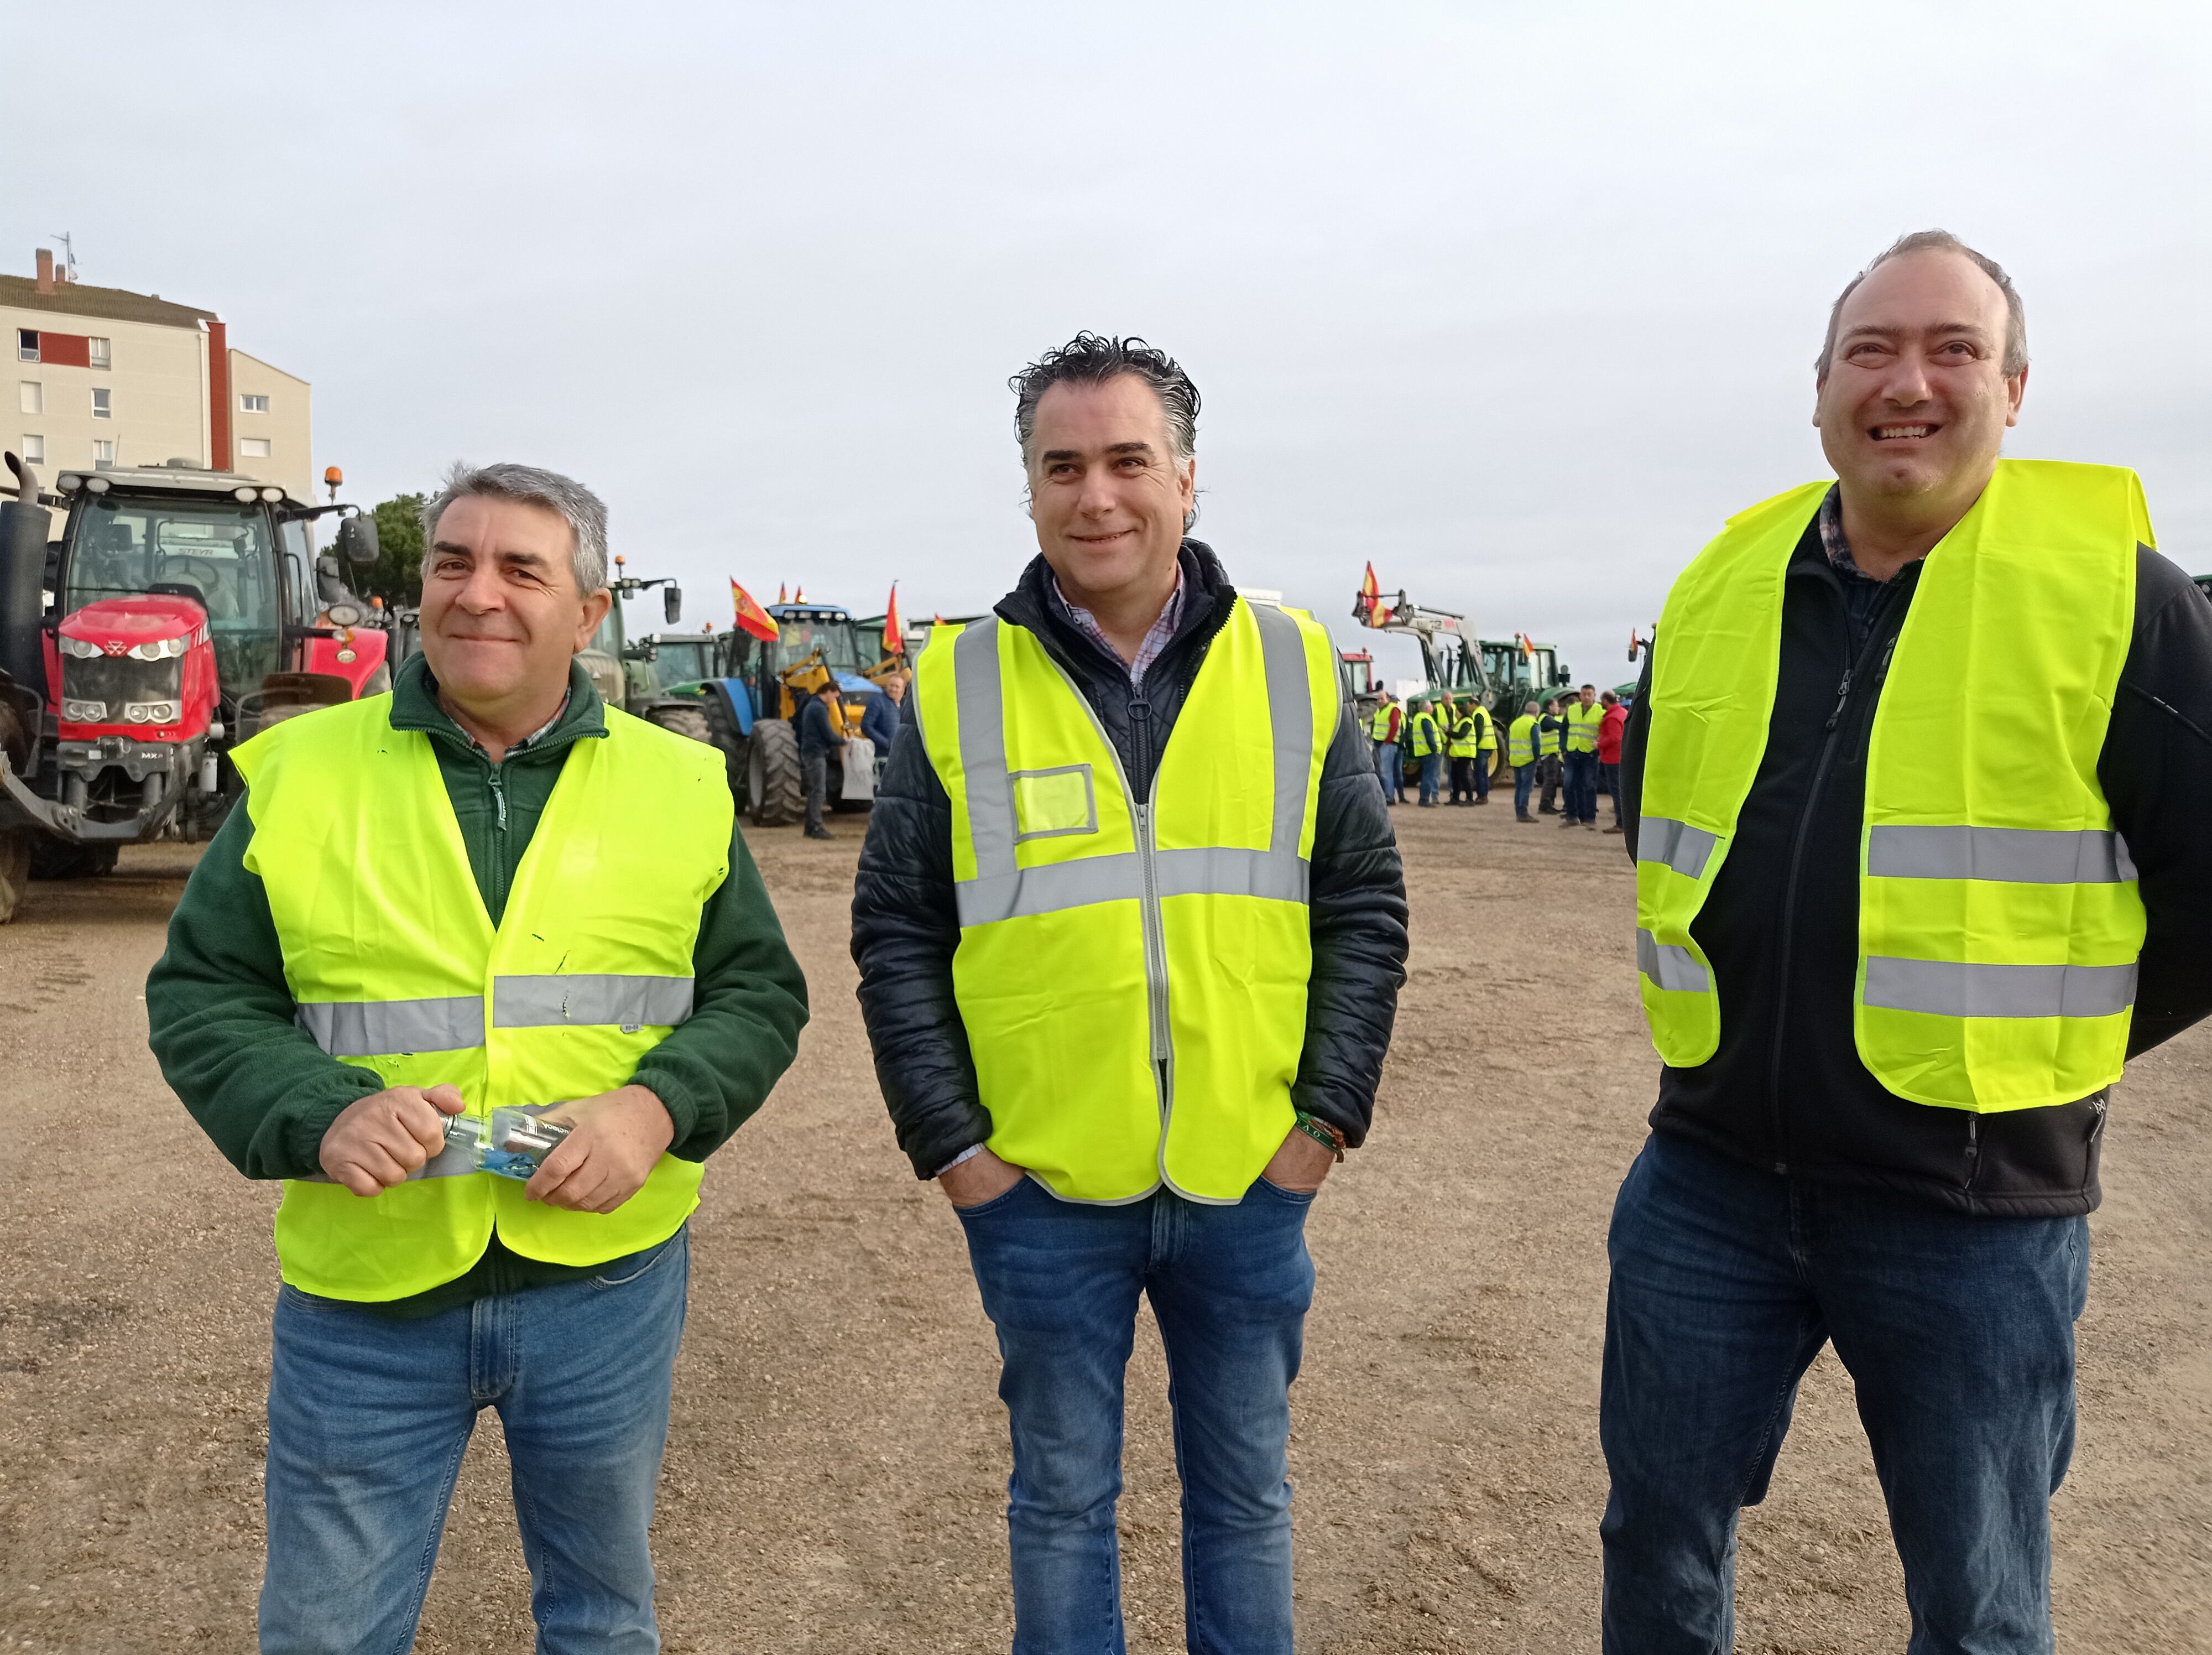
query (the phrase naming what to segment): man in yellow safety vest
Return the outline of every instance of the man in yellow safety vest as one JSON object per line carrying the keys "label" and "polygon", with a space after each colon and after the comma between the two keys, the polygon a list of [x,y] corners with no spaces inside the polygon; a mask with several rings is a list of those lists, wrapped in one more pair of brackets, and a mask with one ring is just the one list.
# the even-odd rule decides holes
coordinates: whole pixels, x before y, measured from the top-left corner
{"label": "man in yellow safety vest", "polygon": [[1532,699],[1524,703],[1521,715],[1509,726],[1508,761],[1514,771],[1516,818],[1517,823],[1532,824],[1536,820],[1528,809],[1538,772],[1539,703]]}
{"label": "man in yellow safety vest", "polygon": [[1450,702],[1448,752],[1451,764],[1451,803],[1455,805],[1486,805],[1489,779],[1483,756],[1486,738],[1495,750],[1489,713],[1471,694]]}
{"label": "man in yellow safety vest", "polygon": [[2128,470],[2000,458],[2028,379],[2023,306],[2002,269],[1944,232],[1905,236],[1842,291],[1816,365],[1815,423],[1836,478],[1796,488],[1734,516],[1674,585],[1623,737],[1624,826],[1637,873],[1640,998],[1664,1068],[1650,1136],[1614,1207],[1600,1428],[1612,1489],[1604,1519],[1604,1648],[1662,1654],[1729,1646],[1738,1508],[1764,1497],[1802,1373],[1829,1340],[1851,1375],[1902,1562],[1915,1651],[2051,1650],[2049,1506],[2075,1441],[2074,1323],[2084,1306],[2102,1127],[2124,1062],[2212,1011],[2212,606],[2155,551],[2141,485]]}
{"label": "man in yellow safety vest", "polygon": [[281,1273],[268,1399],[264,1650],[408,1649],[462,1453],[482,1408],[501,1414],[542,1649],[656,1649],[649,1534],[686,1296],[688,1221],[707,1159],[757,1109],[795,1054],[806,989],[736,826],[720,753],[603,705],[575,656],[607,613],[605,508],[575,481],[529,466],[456,467],[425,513],[419,654],[401,666],[390,692],[273,724],[234,750],[246,789],[191,874],[147,991],[152,1045],[170,1084],[221,1150],[249,1177],[285,1179],[274,1233]]}
{"label": "man in yellow safety vest", "polygon": [[1100,1651],[1123,1646],[1115,1534],[1124,1378],[1140,1296],[1149,1296],[1173,1373],[1187,1592],[1221,1651],[1288,1652],[1292,1642],[1287,1402],[1313,1280],[1302,1226],[1325,1174],[1366,1132],[1407,952],[1406,902],[1392,831],[1363,730],[1340,703],[1335,647],[1310,615],[1240,597],[1211,550],[1192,538],[1197,390],[1173,360],[1141,341],[1082,335],[1016,376],[1016,420],[1041,554],[986,621],[935,631],[916,668],[914,738],[901,739],[872,810],[853,907],[862,1007],[901,1147],[959,1211],[984,1309],[997,1327],[1013,1448],[1009,1511],[1016,1648]]}
{"label": "man in yellow safety vest", "polygon": [[1605,709],[1598,704],[1596,686],[1587,683],[1580,687],[1577,699],[1566,704],[1564,710],[1565,827],[1582,826],[1595,831],[1599,735]]}

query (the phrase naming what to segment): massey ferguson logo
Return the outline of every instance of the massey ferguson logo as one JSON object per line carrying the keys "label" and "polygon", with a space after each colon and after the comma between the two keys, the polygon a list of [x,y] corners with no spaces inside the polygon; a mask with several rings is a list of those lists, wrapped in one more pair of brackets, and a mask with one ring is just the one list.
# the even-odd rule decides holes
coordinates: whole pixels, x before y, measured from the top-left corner
{"label": "massey ferguson logo", "polygon": [[105,653],[110,657],[119,657],[126,654],[130,647],[126,642],[119,641],[108,641],[103,646]]}

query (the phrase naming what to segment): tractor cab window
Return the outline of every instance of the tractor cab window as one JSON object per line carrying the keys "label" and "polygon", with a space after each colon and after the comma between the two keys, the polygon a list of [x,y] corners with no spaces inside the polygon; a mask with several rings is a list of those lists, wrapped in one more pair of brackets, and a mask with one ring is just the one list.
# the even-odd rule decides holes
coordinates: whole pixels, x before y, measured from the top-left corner
{"label": "tractor cab window", "polygon": [[832,673],[859,673],[877,664],[874,655],[864,663],[860,660],[856,630],[851,621],[830,616],[811,618],[795,616],[780,621],[779,652],[784,663],[794,664],[819,648],[824,664]]}
{"label": "tractor cab window", "polygon": [[227,695],[257,689],[264,676],[279,670],[277,564],[265,512],[259,508],[197,502],[144,501],[99,496],[83,509],[68,557],[63,611],[65,615],[98,599],[163,592],[198,601],[208,613],[222,685]]}
{"label": "tractor cab window", "polygon": [[648,666],[653,690],[661,692],[679,685],[695,684],[714,675],[714,642],[710,636],[702,636],[697,638],[659,640],[654,659]]}
{"label": "tractor cab window", "polygon": [[624,643],[620,608],[621,599],[618,595],[614,598],[608,612],[586,647],[587,650],[600,652],[618,659]]}

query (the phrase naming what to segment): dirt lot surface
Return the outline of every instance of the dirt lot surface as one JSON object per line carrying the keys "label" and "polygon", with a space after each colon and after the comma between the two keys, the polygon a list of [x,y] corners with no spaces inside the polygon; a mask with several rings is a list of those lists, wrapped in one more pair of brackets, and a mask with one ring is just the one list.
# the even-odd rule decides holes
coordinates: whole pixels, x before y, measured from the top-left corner
{"label": "dirt lot surface", "polygon": [[[1594,1650],[1602,1472],[1594,1429],[1607,1209],[1642,1135],[1656,1068],[1635,1007],[1629,871],[1614,837],[1515,824],[1499,806],[1400,812],[1416,916],[1412,971],[1371,1142],[1331,1179],[1310,1220],[1320,1282],[1294,1413],[1302,1646],[1318,1652]],[[658,1524],[662,1624],[672,1651],[1003,1650],[1010,1632],[1002,1515],[1007,1454],[994,1356],[953,1217],[894,1151],[852,994],[846,904],[860,824],[847,817],[833,845],[763,831],[754,843],[816,996],[800,1060],[763,1113],[714,1164],[696,1227],[693,1292]],[[167,846],[129,854],[113,879],[34,888],[17,923],[0,932],[0,1112],[9,1150],[0,1208],[0,1649],[249,1649],[262,1545],[260,1492],[275,1191],[240,1180],[167,1094],[144,1047],[141,989],[192,853]],[[2057,1504],[2057,1597],[2064,1646],[2095,1652],[2212,1650],[2211,1031],[2198,1031],[2136,1066],[2114,1108],[2089,1309],[2081,1329],[2083,1426],[2073,1475]],[[1812,1373],[1769,1500],[1743,1522],[1741,1648],[1764,1652],[1902,1649],[1901,1582],[1845,1373],[1826,1356]],[[495,1416],[486,1415],[463,1476],[418,1646],[440,1652],[528,1649],[527,1590]],[[1141,1332],[1134,1366],[1122,1527],[1133,1646],[1182,1648],[1176,1505],[1157,1336]]]}

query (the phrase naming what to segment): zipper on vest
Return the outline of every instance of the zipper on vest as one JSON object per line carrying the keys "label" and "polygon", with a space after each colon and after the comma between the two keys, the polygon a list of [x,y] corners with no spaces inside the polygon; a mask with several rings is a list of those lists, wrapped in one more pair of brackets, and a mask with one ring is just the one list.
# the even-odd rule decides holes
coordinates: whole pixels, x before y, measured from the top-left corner
{"label": "zipper on vest", "polygon": [[[1777,1004],[1770,1074],[1770,1119],[1775,1156],[1771,1170],[1785,1176],[1789,1170],[1784,1129],[1784,1059],[1794,940],[1794,927],[1803,855],[1809,826],[1837,749],[1840,718],[1849,702],[1853,682],[1872,652],[1878,631],[1871,629],[1867,642],[1854,660],[1850,655],[1850,631],[1848,616],[1843,621],[1848,664],[1837,690],[1837,703],[1825,723],[1823,744],[1794,830],[1779,932],[1780,952],[1776,971]],[[1877,629],[1891,605],[1893,594],[1886,593],[1875,613]]]}
{"label": "zipper on vest", "polygon": [[489,787],[495,806],[493,858],[490,870],[492,887],[496,899],[491,908],[495,915],[502,916],[507,885],[507,846],[508,829],[508,814],[501,767],[495,764],[489,766]]}

